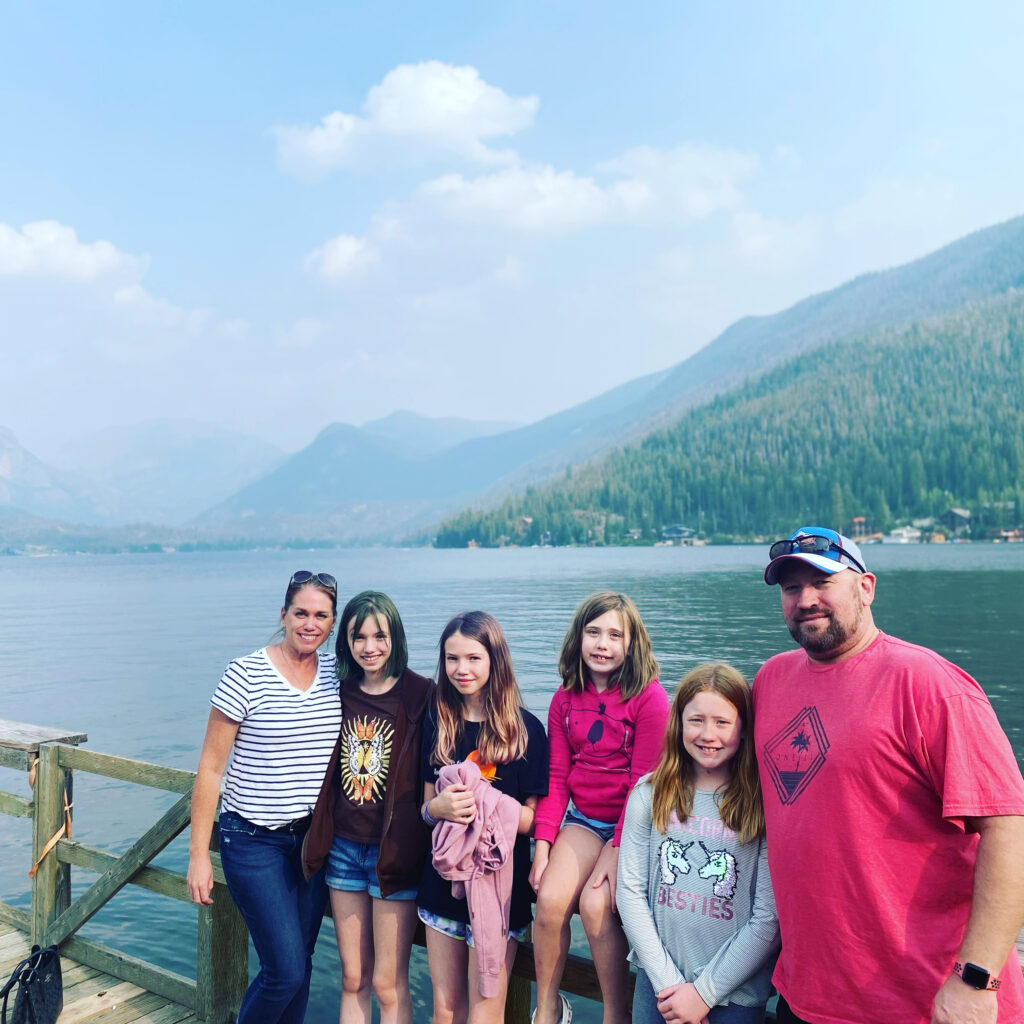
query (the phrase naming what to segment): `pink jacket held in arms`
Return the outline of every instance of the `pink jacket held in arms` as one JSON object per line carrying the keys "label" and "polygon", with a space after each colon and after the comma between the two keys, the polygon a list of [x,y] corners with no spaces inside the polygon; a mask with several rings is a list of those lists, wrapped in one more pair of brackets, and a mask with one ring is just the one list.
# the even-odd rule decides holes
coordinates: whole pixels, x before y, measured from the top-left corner
{"label": "pink jacket held in arms", "polygon": [[472,791],[476,802],[476,815],[470,824],[442,820],[433,830],[433,865],[442,877],[452,880],[453,896],[466,898],[478,964],[480,996],[488,998],[498,995],[499,980],[505,957],[513,876],[512,852],[518,834],[521,806],[514,798],[500,792],[483,780],[477,765],[469,761],[441,767],[436,786],[438,792],[453,784],[463,784]]}

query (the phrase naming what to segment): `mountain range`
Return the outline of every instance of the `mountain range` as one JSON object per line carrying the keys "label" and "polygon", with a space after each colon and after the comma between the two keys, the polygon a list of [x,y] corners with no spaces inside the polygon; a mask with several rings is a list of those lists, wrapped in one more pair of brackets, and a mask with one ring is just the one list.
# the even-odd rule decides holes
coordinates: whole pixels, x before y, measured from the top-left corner
{"label": "mountain range", "polygon": [[771,316],[742,318],[694,355],[667,369],[626,382],[597,397],[526,426],[431,419],[402,412],[359,428],[339,423],[329,425],[303,450],[289,455],[240,436],[194,445],[195,433],[134,429],[129,436],[86,439],[60,453],[59,466],[48,467],[18,447],[9,432],[0,432],[0,506],[50,518],[110,524],[141,517],[165,524],[185,524],[199,536],[226,542],[285,543],[301,539],[328,543],[394,541],[416,534],[428,535],[439,520],[469,506],[484,509],[563,474],[568,466],[585,465],[674,425],[690,410],[741,388],[801,354],[834,347],[857,337],[896,338],[900,331],[1024,287],[1024,216],[965,237],[911,264],[865,275]]}

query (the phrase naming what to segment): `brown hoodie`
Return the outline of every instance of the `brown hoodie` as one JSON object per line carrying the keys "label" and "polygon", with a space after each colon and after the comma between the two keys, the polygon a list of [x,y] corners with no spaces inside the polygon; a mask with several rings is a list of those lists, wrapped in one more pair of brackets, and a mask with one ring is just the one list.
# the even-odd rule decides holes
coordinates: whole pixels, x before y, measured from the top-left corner
{"label": "brown hoodie", "polygon": [[[424,784],[420,773],[422,720],[432,701],[435,687],[432,681],[406,668],[400,680],[405,689],[395,722],[394,752],[385,794],[385,823],[376,867],[382,893],[385,897],[395,892],[417,887],[430,842],[430,833],[420,816]],[[334,810],[340,779],[339,766],[341,738],[339,733],[313,813],[313,817],[302,847],[303,870],[307,880],[320,870],[326,861],[334,836]]]}

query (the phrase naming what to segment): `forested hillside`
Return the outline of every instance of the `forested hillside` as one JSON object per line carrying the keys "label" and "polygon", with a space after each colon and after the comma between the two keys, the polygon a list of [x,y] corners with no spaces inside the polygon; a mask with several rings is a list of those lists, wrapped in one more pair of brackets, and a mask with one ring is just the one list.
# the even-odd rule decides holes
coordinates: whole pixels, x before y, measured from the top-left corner
{"label": "forested hillside", "polygon": [[868,530],[882,530],[909,517],[938,515],[955,505],[976,509],[976,528],[986,521],[1020,525],[1024,478],[1024,292],[1012,289],[1007,295],[896,331],[882,330],[808,352],[684,415],[676,424],[592,464],[568,472],[557,484],[531,490],[486,513],[467,511],[441,525],[435,543],[439,546],[551,543],[615,543],[657,540],[664,524],[682,524],[704,533],[748,537],[787,533],[798,520],[847,524],[855,516],[866,516]]}

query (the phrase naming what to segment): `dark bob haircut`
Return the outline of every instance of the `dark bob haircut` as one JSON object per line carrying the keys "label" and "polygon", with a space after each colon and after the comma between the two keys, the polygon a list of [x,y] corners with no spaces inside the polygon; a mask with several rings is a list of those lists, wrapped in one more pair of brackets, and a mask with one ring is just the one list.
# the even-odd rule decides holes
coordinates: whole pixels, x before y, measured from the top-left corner
{"label": "dark bob haircut", "polygon": [[405,632],[400,616],[393,602],[385,593],[367,590],[356,595],[348,601],[341,614],[336,645],[338,678],[342,680],[361,678],[363,671],[352,655],[349,640],[350,634],[359,631],[366,620],[372,616],[379,625],[385,623],[390,637],[390,653],[384,668],[386,677],[399,677],[405,670],[408,664],[408,650]]}

